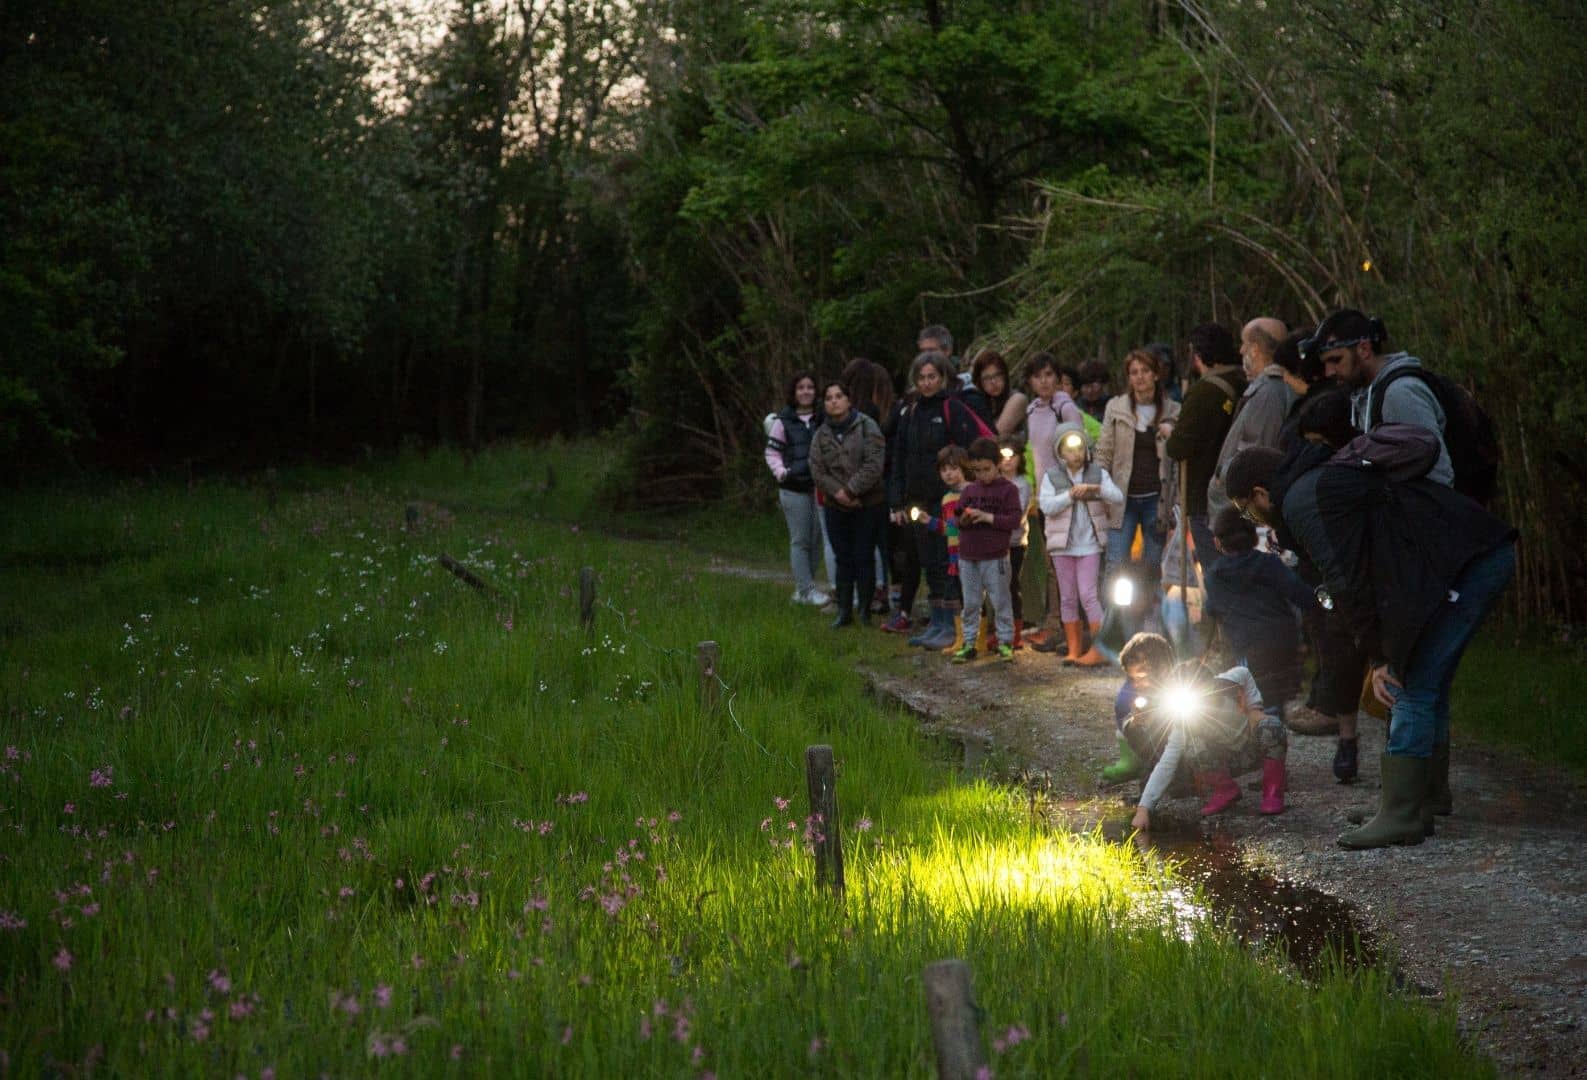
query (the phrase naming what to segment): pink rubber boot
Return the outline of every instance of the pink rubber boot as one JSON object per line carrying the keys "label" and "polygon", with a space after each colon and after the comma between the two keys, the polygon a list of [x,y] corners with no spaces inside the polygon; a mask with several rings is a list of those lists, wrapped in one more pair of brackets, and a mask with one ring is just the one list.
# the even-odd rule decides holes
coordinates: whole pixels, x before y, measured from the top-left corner
{"label": "pink rubber boot", "polygon": [[1210,793],[1200,812],[1202,816],[1210,816],[1220,813],[1228,808],[1241,797],[1240,789],[1227,769],[1212,772],[1197,774],[1196,779],[1199,786]]}
{"label": "pink rubber boot", "polygon": [[1285,809],[1286,771],[1285,761],[1281,759],[1263,758],[1263,779],[1262,798],[1259,810],[1260,814],[1269,815],[1282,813]]}

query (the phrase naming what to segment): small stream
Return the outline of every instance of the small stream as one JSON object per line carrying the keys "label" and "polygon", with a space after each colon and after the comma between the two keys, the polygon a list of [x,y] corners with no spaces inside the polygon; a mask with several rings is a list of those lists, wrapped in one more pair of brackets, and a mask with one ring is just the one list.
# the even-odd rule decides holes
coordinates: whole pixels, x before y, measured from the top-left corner
{"label": "small stream", "polygon": [[[1029,795],[1032,815],[1057,829],[1100,837],[1113,843],[1133,843],[1164,870],[1167,883],[1161,892],[1143,900],[1144,910],[1189,935],[1208,925],[1221,927],[1254,950],[1277,947],[1304,978],[1314,977],[1336,963],[1349,970],[1375,966],[1380,954],[1377,938],[1351,903],[1251,864],[1231,838],[1203,820],[1187,824],[1164,814],[1149,834],[1135,835],[1129,825],[1127,809],[1110,799],[1062,800],[1046,796],[1023,777]],[[996,755],[984,739],[939,729],[926,735],[929,756],[964,775],[979,775],[1005,782],[1011,779],[997,768]]]}

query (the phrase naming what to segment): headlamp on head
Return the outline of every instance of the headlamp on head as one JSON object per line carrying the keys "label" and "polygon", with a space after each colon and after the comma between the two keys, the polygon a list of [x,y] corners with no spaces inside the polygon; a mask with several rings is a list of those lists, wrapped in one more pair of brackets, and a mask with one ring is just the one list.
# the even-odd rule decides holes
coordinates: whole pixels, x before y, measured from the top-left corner
{"label": "headlamp on head", "polygon": [[1003,460],[1009,460],[1015,457],[1015,452],[1012,448],[1006,447],[1000,448],[1000,455]]}
{"label": "headlamp on head", "polygon": [[1085,441],[1082,435],[1077,432],[1071,432],[1062,437],[1060,444],[1060,448],[1064,450],[1077,449],[1083,449],[1085,445]]}

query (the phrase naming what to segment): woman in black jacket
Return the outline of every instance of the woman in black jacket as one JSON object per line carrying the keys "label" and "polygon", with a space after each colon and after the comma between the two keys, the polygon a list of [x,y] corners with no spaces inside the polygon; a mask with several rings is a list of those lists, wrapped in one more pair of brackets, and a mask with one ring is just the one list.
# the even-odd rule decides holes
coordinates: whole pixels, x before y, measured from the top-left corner
{"label": "woman in black jacket", "polygon": [[[950,370],[942,354],[929,352],[918,355],[911,366],[910,381],[916,392],[916,400],[899,416],[894,435],[887,501],[895,524],[909,523],[908,511],[914,506],[935,515],[946,490],[938,472],[937,455],[948,444],[967,448],[977,436],[980,428],[966,403],[948,394]],[[945,536],[922,523],[910,523],[932,606],[932,619],[924,631],[909,640],[912,645],[941,648],[953,642],[956,602],[948,597],[948,557]]]}

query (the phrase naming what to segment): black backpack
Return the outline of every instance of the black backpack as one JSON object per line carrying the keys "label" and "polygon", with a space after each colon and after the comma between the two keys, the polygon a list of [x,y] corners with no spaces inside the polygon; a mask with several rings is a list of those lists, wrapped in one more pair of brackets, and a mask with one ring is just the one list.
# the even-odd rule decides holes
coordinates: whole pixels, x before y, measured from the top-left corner
{"label": "black backpack", "polygon": [[1468,390],[1447,377],[1419,366],[1405,366],[1394,371],[1373,389],[1368,431],[1381,424],[1383,405],[1388,387],[1400,377],[1416,376],[1429,386],[1445,415],[1444,444],[1449,453],[1454,474],[1453,488],[1486,507],[1497,493],[1499,451],[1492,421]]}

